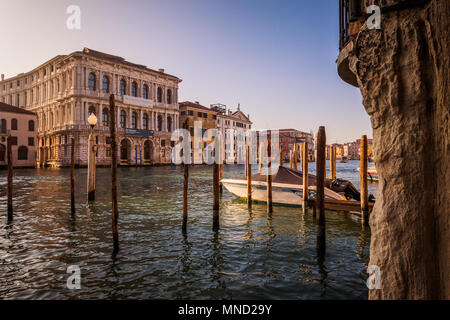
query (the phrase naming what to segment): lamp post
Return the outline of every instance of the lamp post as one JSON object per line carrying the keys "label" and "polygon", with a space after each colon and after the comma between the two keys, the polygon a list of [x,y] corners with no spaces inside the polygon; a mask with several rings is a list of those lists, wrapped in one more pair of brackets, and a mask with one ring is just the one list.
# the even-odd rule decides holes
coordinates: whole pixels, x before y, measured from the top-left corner
{"label": "lamp post", "polygon": [[88,118],[88,122],[91,127],[91,130],[89,135],[88,146],[88,168],[87,191],[87,201],[91,201],[95,200],[95,177],[96,159],[96,155],[97,147],[95,141],[95,137],[93,133],[94,128],[97,123],[97,118],[94,113],[90,113],[92,114]]}

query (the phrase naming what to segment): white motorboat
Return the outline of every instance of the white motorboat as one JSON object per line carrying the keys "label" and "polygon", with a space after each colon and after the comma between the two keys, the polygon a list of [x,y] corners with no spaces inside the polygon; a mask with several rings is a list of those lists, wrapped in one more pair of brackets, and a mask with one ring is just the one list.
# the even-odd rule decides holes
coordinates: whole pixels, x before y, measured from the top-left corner
{"label": "white motorboat", "polygon": [[[272,197],[273,203],[288,205],[300,206],[303,192],[302,177],[302,172],[284,167],[279,167],[278,173],[272,176]],[[326,178],[325,185],[332,188],[325,187],[324,192],[326,198],[339,200],[348,199],[350,193],[356,190],[350,182],[342,180],[334,183]],[[267,202],[267,184],[265,175],[257,174],[252,174],[252,200],[256,201]],[[236,178],[234,179],[221,179],[222,185],[231,193],[240,198],[247,199],[247,180]],[[316,197],[316,177],[309,174],[309,185],[308,190],[310,199]],[[349,190],[353,187],[354,190]]]}

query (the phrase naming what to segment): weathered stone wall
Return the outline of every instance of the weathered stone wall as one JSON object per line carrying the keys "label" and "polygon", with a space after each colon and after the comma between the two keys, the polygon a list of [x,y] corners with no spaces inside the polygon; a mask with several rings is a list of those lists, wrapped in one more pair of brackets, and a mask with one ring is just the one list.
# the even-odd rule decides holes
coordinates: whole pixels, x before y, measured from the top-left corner
{"label": "weathered stone wall", "polygon": [[405,1],[386,0],[382,1],[363,0],[363,11],[369,4],[378,4],[382,9],[381,30],[362,29],[356,38],[354,51],[350,59],[350,67],[356,75],[363,98],[363,104],[371,119],[375,144],[375,160],[380,179],[378,198],[370,219],[372,233],[370,263],[381,268],[381,290],[370,290],[369,299],[450,299],[450,193],[448,185],[450,180],[449,164],[450,160],[449,135],[450,118],[449,85],[449,40],[450,0],[432,0],[419,6],[388,8],[393,5],[409,3]]}

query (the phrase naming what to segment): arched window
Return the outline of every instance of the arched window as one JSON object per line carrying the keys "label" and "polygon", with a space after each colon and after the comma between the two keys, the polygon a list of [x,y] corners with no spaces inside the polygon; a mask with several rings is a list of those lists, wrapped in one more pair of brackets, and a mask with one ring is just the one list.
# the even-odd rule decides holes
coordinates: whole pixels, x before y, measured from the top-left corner
{"label": "arched window", "polygon": [[13,118],[11,121],[11,130],[18,130],[18,123],[17,119]]}
{"label": "arched window", "polygon": [[0,144],[0,162],[5,161],[6,161],[6,147],[2,144]]}
{"label": "arched window", "polygon": [[105,108],[104,110],[103,108],[102,116],[102,120],[103,126],[109,126],[109,109]]}
{"label": "arched window", "polygon": [[103,92],[105,93],[109,93],[110,87],[110,83],[109,78],[108,76],[104,76],[103,79]]}
{"label": "arched window", "polygon": [[168,89],[167,92],[167,102],[168,104],[172,104],[172,93],[171,89]]}
{"label": "arched window", "polygon": [[53,128],[53,121],[54,119],[53,114],[54,113],[50,112],[49,119],[49,126],[48,130],[49,129]]}
{"label": "arched window", "polygon": [[158,87],[157,92],[157,100],[158,102],[162,102],[162,88],[160,87]]}
{"label": "arched window", "polygon": [[29,131],[34,131],[35,129],[35,124],[34,120],[29,120],[28,124],[29,126]]}
{"label": "arched window", "polygon": [[167,128],[168,132],[171,132],[172,130],[172,119],[173,118],[169,117],[167,119]]}
{"label": "arched window", "polygon": [[145,84],[143,85],[142,98],[147,99],[148,99],[148,85]]}
{"label": "arched window", "polygon": [[124,110],[123,109],[120,113],[120,124],[121,128],[125,128],[126,126],[126,114]]}
{"label": "arched window", "polygon": [[148,130],[148,115],[145,113],[143,116],[143,127],[144,129]]}
{"label": "arched window", "polygon": [[90,106],[88,111],[88,115],[91,115],[93,113],[95,116],[96,114],[96,110],[94,106]]}
{"label": "arched window", "polygon": [[89,76],[89,89],[92,91],[96,91],[96,77],[94,73],[90,73]]}
{"label": "arched window", "polygon": [[43,113],[40,125],[41,128],[44,132],[46,129],[46,125],[47,125],[46,121],[46,117]]}
{"label": "arched window", "polygon": [[28,148],[25,146],[20,146],[18,149],[18,160],[28,160]]}
{"label": "arched window", "polygon": [[153,151],[152,144],[149,140],[146,140],[144,144],[144,160],[150,160],[152,159],[152,155]]}
{"label": "arched window", "polygon": [[135,82],[133,82],[131,88],[131,94],[133,97],[137,97],[137,83]]}
{"label": "arched window", "polygon": [[130,158],[131,154],[131,144],[129,140],[127,139],[122,140],[120,150],[121,157],[120,155],[121,160],[127,160]]}
{"label": "arched window", "polygon": [[124,79],[123,78],[120,82],[120,94],[121,96],[125,95],[126,87],[126,83]]}
{"label": "arched window", "polygon": [[158,131],[162,131],[162,122],[163,120],[161,115],[160,114],[157,118],[157,123],[158,121],[157,128],[158,126]]}
{"label": "arched window", "polygon": [[133,129],[137,129],[137,116],[136,112],[132,112],[132,127]]}
{"label": "arched window", "polygon": [[0,124],[0,133],[5,134],[7,133],[7,123],[6,119],[1,119]]}

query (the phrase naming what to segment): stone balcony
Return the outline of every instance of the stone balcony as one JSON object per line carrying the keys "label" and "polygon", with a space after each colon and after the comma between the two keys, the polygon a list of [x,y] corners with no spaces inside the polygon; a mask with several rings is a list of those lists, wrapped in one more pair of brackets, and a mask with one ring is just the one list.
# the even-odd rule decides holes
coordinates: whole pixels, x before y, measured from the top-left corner
{"label": "stone balcony", "polygon": [[356,77],[354,73],[350,70],[349,65],[349,56],[353,49],[353,41],[350,40],[340,51],[337,61],[337,70],[338,74],[342,80],[353,86],[358,87],[358,85]]}

